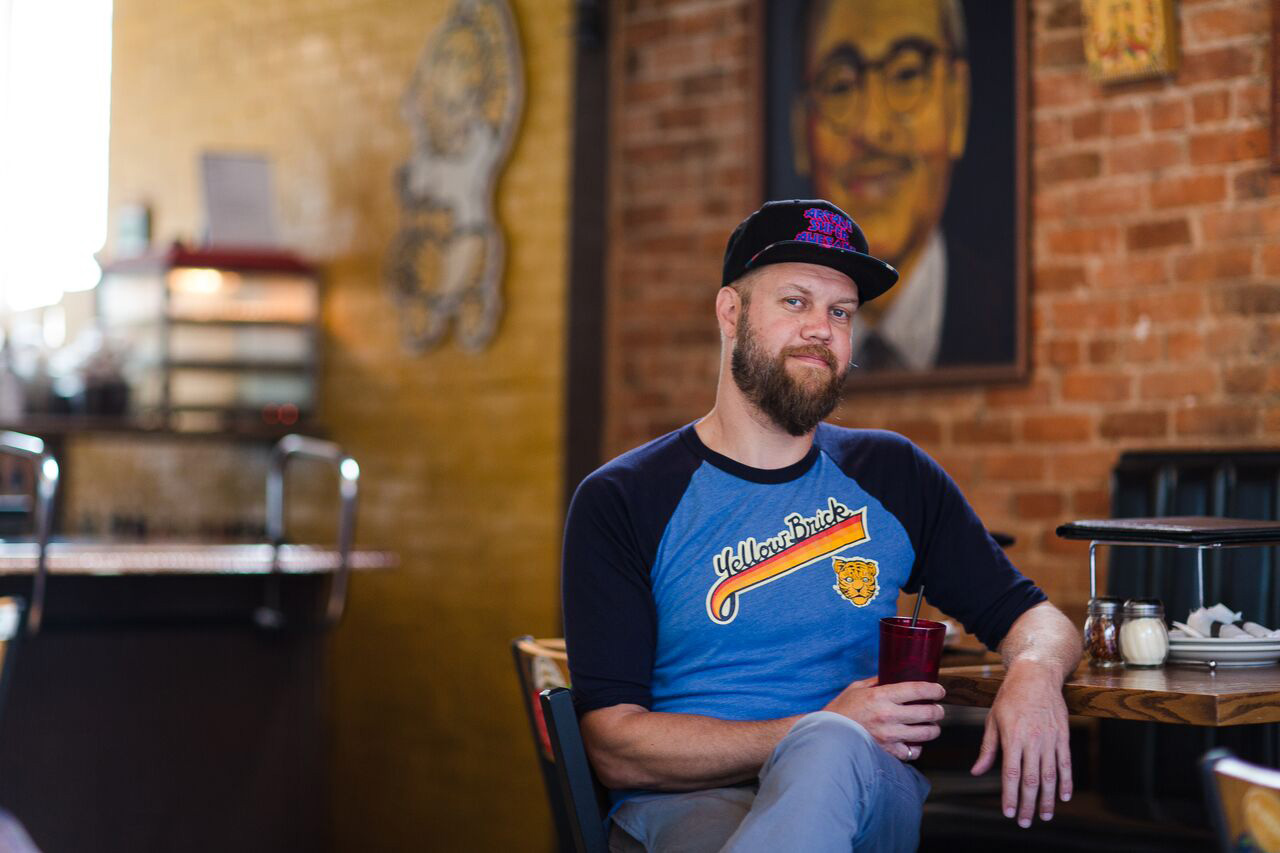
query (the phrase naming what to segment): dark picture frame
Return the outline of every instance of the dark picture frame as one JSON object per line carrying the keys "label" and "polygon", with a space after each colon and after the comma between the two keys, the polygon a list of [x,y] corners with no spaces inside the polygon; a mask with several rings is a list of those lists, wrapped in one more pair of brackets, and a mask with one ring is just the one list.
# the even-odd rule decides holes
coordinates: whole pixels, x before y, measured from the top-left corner
{"label": "dark picture frame", "polygon": [[[1029,373],[1028,242],[1028,5],[1026,0],[959,0],[966,26],[967,48],[963,52],[970,78],[970,109],[963,155],[954,161],[946,204],[934,231],[946,252],[945,298],[930,287],[930,299],[942,303],[942,321],[921,326],[936,356],[930,363],[910,367],[891,360],[878,365],[854,353],[859,366],[850,372],[849,389],[887,389],[1023,381]],[[811,164],[815,153],[797,111],[812,109],[814,86],[805,56],[811,24],[806,19],[812,0],[761,0],[758,8],[762,77],[759,82],[763,126],[761,190],[764,199],[822,197],[814,169],[797,160],[797,145],[807,146],[800,156]],[[895,321],[899,328],[928,313],[902,311]],[[897,299],[901,300],[921,279],[903,279]],[[871,251],[877,254],[877,233],[867,226]],[[876,65],[876,57],[867,57],[868,67]],[[861,211],[846,210],[857,221]],[[890,302],[884,318],[897,306]]]}

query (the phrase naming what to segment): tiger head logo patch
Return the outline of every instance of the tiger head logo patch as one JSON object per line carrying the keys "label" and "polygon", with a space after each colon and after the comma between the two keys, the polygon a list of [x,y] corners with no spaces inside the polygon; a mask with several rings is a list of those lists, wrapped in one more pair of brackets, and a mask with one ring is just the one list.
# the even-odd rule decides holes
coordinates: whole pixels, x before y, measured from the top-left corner
{"label": "tiger head logo patch", "polygon": [[864,607],[875,598],[878,591],[878,563],[873,560],[857,558],[849,559],[833,557],[832,566],[838,582],[832,587],[843,597],[857,607]]}

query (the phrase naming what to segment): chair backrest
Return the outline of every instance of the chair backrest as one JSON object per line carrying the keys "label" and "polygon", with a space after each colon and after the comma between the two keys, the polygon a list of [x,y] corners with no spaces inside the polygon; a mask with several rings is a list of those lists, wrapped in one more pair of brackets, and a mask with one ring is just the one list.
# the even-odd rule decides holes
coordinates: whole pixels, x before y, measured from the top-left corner
{"label": "chair backrest", "polygon": [[1280,771],[1240,760],[1227,749],[1213,749],[1202,758],[1201,764],[1207,809],[1213,818],[1221,851],[1252,850],[1274,853],[1280,850]]}
{"label": "chair backrest", "polygon": [[[1280,451],[1225,450],[1217,452],[1197,451],[1125,452],[1113,471],[1112,516],[1116,518],[1189,515],[1271,520],[1280,519]],[[1151,548],[1116,548],[1109,554],[1108,595],[1124,597],[1159,597],[1164,601],[1167,617],[1184,621],[1189,610],[1197,607],[1196,571],[1197,555],[1193,549]],[[1221,601],[1244,613],[1244,618],[1269,626],[1280,621],[1280,599],[1271,594],[1280,578],[1280,547],[1212,549],[1205,558],[1205,605]]]}
{"label": "chair backrest", "polygon": [[[591,774],[567,687],[569,682],[566,650],[562,639],[536,639],[525,635],[512,641],[513,658],[520,684],[522,697],[562,853],[575,853],[608,849],[603,834],[602,790]],[[550,706],[546,705],[540,694],[557,688],[564,694]],[[579,803],[574,798],[584,790],[581,780],[585,772],[587,796]]]}
{"label": "chair backrest", "polygon": [[542,690],[554,687],[567,687],[569,683],[567,656],[563,640],[558,638],[538,639],[525,635],[512,641],[513,656],[526,712],[529,716],[535,742],[538,747],[540,759],[553,762],[552,749],[537,696]]}

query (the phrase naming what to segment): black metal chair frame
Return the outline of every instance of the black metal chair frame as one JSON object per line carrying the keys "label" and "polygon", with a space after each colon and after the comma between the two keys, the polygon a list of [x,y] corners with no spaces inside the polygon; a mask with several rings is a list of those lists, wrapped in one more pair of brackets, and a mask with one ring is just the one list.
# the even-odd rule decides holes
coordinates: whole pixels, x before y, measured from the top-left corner
{"label": "black metal chair frame", "polygon": [[1238,849],[1227,820],[1226,804],[1222,798],[1222,791],[1218,776],[1218,766],[1224,761],[1230,761],[1237,766],[1235,772],[1228,771],[1225,775],[1231,778],[1241,779],[1242,775],[1239,771],[1247,768],[1246,773],[1266,774],[1264,778],[1249,781],[1275,791],[1275,787],[1268,777],[1273,777],[1277,774],[1276,770],[1242,761],[1230,749],[1216,748],[1207,752],[1200,760],[1201,780],[1203,784],[1206,808],[1210,815],[1219,850],[1223,853],[1231,853]]}
{"label": "black metal chair frame", "polygon": [[1209,814],[1214,833],[1218,841],[1219,850],[1228,851],[1230,847],[1221,798],[1214,769],[1220,760],[1235,756],[1230,750],[1218,747],[1211,750],[1204,755],[1200,762],[1201,779],[1203,784],[1206,809]]}
{"label": "black metal chair frame", "polygon": [[[605,853],[608,849],[606,826],[609,799],[607,792],[594,776],[586,755],[570,691],[562,686],[538,692],[537,701],[543,720],[537,720],[532,701],[534,686],[529,679],[519,645],[522,640],[533,640],[529,636],[512,641],[512,653],[521,688],[521,694],[546,790],[561,853]],[[541,745],[543,731],[539,726],[544,724],[552,752],[549,760]]]}
{"label": "black metal chair frame", "polygon": [[558,687],[540,691],[539,699],[553,749],[556,779],[576,853],[606,853],[608,846],[606,829],[607,813],[607,796],[592,771],[586,755],[570,690]]}

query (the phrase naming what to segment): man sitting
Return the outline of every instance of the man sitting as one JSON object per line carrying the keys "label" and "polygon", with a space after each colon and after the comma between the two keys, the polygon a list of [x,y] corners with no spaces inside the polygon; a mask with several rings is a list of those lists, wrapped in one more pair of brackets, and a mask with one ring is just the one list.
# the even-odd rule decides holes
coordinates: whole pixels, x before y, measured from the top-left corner
{"label": "man sitting", "polygon": [[[1081,640],[1074,626],[1007,560],[947,474],[911,442],[890,432],[839,428],[821,422],[837,405],[851,356],[851,320],[859,305],[884,293],[898,279],[894,268],[871,256],[863,233],[843,211],[826,201],[770,201],[746,219],[729,238],[715,312],[723,345],[715,406],[698,421],[620,456],[583,480],[570,507],[564,547],[564,611],[572,681],[590,761],[615,798],[613,844],[657,850],[914,850],[928,782],[910,764],[939,732],[941,686],[923,682],[876,686],[878,621],[896,614],[898,590],[926,589],[930,600],[1003,655],[1008,673],[990,714],[974,774],[991,768],[1001,750],[1004,813],[1028,827],[1035,812],[1050,820],[1056,793],[1068,800],[1072,786],[1062,682],[1079,660]],[[863,572],[859,584],[840,576],[852,562]]]}

